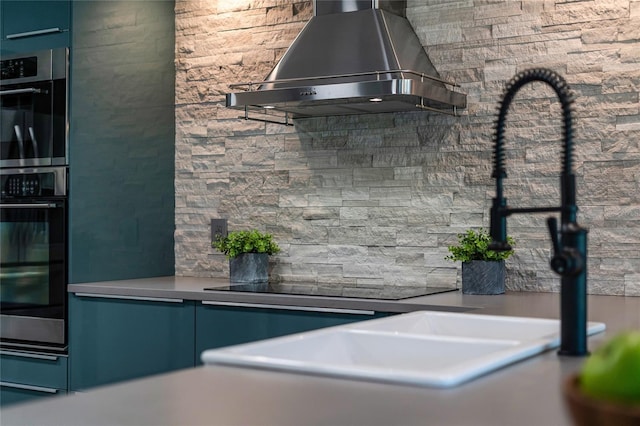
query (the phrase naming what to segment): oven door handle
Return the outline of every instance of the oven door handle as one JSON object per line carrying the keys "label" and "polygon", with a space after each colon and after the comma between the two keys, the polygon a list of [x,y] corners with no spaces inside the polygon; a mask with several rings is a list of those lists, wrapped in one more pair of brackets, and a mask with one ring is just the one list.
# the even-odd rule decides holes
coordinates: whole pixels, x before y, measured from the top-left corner
{"label": "oven door handle", "polygon": [[35,88],[24,88],[22,89],[17,89],[0,91],[0,96],[9,95],[21,94],[32,93],[41,93],[42,91],[41,89]]}
{"label": "oven door handle", "polygon": [[19,204],[4,204],[0,205],[0,208],[56,208],[59,206],[55,203],[21,203]]}

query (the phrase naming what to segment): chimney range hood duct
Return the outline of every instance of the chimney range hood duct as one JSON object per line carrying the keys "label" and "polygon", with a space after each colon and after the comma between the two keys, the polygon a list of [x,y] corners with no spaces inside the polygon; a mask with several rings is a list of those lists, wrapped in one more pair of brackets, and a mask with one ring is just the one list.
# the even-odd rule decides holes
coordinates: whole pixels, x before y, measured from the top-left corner
{"label": "chimney range hood duct", "polygon": [[269,115],[276,111],[283,113],[287,123],[289,118],[426,110],[455,114],[457,109],[466,107],[466,95],[448,88],[457,86],[441,79],[428,57],[405,15],[406,0],[314,0],[314,15],[263,82],[234,84],[229,87],[238,92],[226,94],[226,107],[245,109],[245,118],[250,119],[249,113],[257,111]]}

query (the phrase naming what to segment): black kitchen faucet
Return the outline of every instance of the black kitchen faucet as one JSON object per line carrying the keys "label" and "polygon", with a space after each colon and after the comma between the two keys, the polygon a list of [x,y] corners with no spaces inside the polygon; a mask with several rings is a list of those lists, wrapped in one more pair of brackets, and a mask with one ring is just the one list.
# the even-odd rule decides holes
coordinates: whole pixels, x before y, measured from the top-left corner
{"label": "black kitchen faucet", "polygon": [[[565,80],[555,72],[544,68],[536,68],[520,72],[508,83],[502,100],[496,125],[494,155],[494,168],[492,176],[496,179],[496,193],[491,209],[490,231],[493,241],[489,248],[493,250],[511,250],[507,240],[507,217],[512,214],[521,213],[560,212],[561,222],[559,233],[556,217],[548,217],[547,223],[553,245],[553,253],[550,262],[550,268],[561,276],[560,304],[561,332],[560,355],[583,356],[588,354],[587,345],[587,230],[577,224],[576,188],[575,177],[572,171],[572,110],[573,96]],[[560,178],[561,192],[561,205],[557,207],[510,208],[503,194],[503,180],[506,176],[504,147],[504,127],[508,109],[518,90],[528,83],[538,81],[546,83],[553,88],[560,100],[563,118],[563,149],[562,170]]]}

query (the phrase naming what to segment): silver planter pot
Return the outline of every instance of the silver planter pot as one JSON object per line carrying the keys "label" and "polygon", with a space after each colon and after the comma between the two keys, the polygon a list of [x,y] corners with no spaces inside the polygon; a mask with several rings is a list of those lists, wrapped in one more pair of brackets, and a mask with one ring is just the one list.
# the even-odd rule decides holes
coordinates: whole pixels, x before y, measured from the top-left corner
{"label": "silver planter pot", "polygon": [[487,295],[495,295],[505,293],[505,280],[506,272],[505,261],[487,261],[476,260],[462,263],[462,294]]}
{"label": "silver planter pot", "polygon": [[243,253],[236,257],[229,260],[230,272],[230,281],[236,283],[262,283],[268,281],[268,254],[264,253]]}

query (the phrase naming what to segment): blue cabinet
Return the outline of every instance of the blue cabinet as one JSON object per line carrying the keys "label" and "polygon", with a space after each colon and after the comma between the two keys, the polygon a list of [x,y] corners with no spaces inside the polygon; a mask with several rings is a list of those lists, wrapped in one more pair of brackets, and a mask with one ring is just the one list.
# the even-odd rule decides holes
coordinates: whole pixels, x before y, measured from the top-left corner
{"label": "blue cabinet", "polygon": [[71,0],[54,0],[36,1],[16,0],[3,0],[0,4],[2,15],[1,29],[2,36],[1,45],[3,54],[23,52],[60,47],[70,47]]}
{"label": "blue cabinet", "polygon": [[368,311],[273,305],[230,304],[223,302],[211,302],[203,301],[196,305],[196,364],[201,364],[200,355],[204,350],[249,342],[302,332],[390,315],[386,313],[379,313]]}
{"label": "blue cabinet", "polygon": [[69,329],[70,391],[82,391],[96,386],[194,366],[194,302],[175,299],[115,298],[105,295],[100,296],[75,294],[70,296],[69,305]]}
{"label": "blue cabinet", "polygon": [[82,391],[97,386],[200,365],[200,355],[204,350],[259,340],[380,317],[392,314],[371,311],[293,306],[256,305],[240,303],[190,301],[87,294],[76,293],[69,296],[69,391]]}
{"label": "blue cabinet", "polygon": [[68,358],[62,355],[10,350],[1,350],[0,355],[0,404],[4,406],[10,404],[63,394],[67,392],[67,376]]}
{"label": "blue cabinet", "polygon": [[175,67],[174,63],[175,31],[174,1],[73,1],[70,98],[69,157],[69,215],[71,226],[69,232],[69,283],[79,283],[174,275],[175,180]]}

